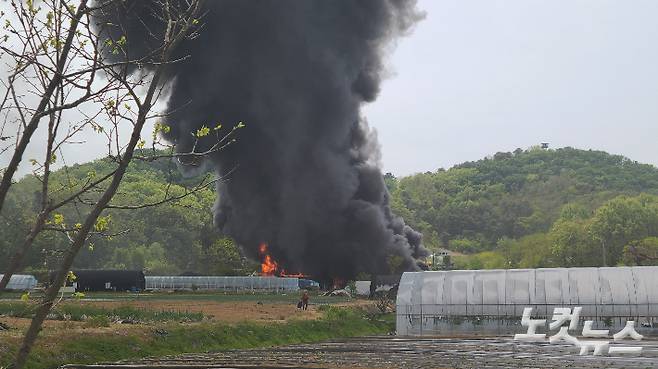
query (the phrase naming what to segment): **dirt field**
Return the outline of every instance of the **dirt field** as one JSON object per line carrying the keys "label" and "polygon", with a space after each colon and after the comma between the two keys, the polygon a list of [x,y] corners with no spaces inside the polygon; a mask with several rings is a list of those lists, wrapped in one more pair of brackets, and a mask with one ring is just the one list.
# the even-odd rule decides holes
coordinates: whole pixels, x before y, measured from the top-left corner
{"label": "dirt field", "polygon": [[[260,297],[255,295],[241,296],[231,295],[227,296],[206,294],[189,297],[183,296],[150,296],[144,299],[134,300],[125,299],[120,296],[116,299],[105,298],[63,302],[62,304],[73,304],[111,309],[127,306],[148,310],[155,311],[200,312],[209,320],[231,324],[247,321],[254,322],[277,322],[284,323],[291,320],[305,320],[316,319],[321,316],[317,304],[311,304],[308,311],[298,310],[295,303],[296,297],[288,296],[264,295]],[[139,329],[143,324],[130,325],[113,323],[110,327],[102,328],[92,328],[86,327],[84,322],[47,320],[44,324],[44,332],[46,336],[55,335],[62,333],[101,332],[106,332],[114,334],[124,334],[132,330]],[[29,319],[0,316],[0,322],[7,324],[11,329],[7,331],[0,330],[0,341],[4,337],[18,337],[31,324]],[[342,306],[372,305],[371,301],[363,300],[353,300],[346,302],[340,299],[331,305]],[[239,301],[242,297],[247,301]],[[226,299],[231,301],[222,301]]]}
{"label": "dirt field", "polygon": [[291,319],[317,319],[320,315],[317,309],[317,305],[309,307],[308,311],[302,311],[296,308],[296,305],[288,303],[254,302],[250,301],[238,302],[194,301],[185,300],[177,301],[149,300],[145,301],[108,301],[92,302],[81,301],[80,303],[111,309],[123,306],[130,306],[142,309],[160,311],[202,312],[207,317],[213,320],[229,323],[235,323],[248,320],[265,322],[276,321],[284,322]]}
{"label": "dirt field", "polygon": [[[287,304],[268,303],[240,302],[227,303],[188,301],[163,301],[129,302],[76,302],[76,304],[88,304],[96,307],[115,308],[128,305],[149,310],[164,311],[176,311],[201,312],[211,320],[229,323],[238,323],[243,321],[260,322],[284,322],[294,319],[306,320],[311,319],[317,319],[320,315],[316,306],[312,306],[306,311],[300,311],[295,306]],[[83,322],[47,320],[44,324],[44,332],[48,335],[55,335],[62,331],[95,332],[111,331],[119,333],[142,326],[140,324],[136,325],[114,324],[107,328],[87,328]],[[0,339],[4,336],[19,336],[31,324],[29,319],[5,317],[0,317],[0,321],[13,328],[8,331],[0,331]]]}

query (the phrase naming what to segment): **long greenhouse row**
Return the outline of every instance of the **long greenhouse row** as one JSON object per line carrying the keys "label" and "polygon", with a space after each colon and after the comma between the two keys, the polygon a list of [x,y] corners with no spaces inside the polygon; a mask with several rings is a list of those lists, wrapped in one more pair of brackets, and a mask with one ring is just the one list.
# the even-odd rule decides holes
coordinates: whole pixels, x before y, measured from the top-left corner
{"label": "long greenhouse row", "polygon": [[263,291],[274,292],[295,291],[299,290],[299,278],[285,278],[253,276],[244,277],[222,276],[146,276],[146,290],[206,290],[229,291]]}
{"label": "long greenhouse row", "polygon": [[[197,290],[220,291],[242,291],[283,292],[299,290],[299,278],[288,278],[253,276],[240,277],[236,276],[144,276],[141,272],[121,271],[74,271],[77,277],[75,285],[78,291],[103,291],[112,290],[116,291],[163,290]],[[13,275],[6,289],[20,291],[34,289],[38,283],[37,279],[31,275]]]}

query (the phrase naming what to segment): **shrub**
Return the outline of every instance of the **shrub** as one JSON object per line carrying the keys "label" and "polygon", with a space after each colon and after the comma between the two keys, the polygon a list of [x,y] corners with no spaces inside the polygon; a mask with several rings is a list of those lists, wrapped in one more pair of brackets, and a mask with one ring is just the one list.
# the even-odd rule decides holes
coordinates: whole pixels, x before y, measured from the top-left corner
{"label": "shrub", "polygon": [[97,316],[93,316],[87,319],[87,320],[84,325],[85,328],[90,328],[109,327],[110,325],[110,321],[108,317],[103,315],[99,315]]}

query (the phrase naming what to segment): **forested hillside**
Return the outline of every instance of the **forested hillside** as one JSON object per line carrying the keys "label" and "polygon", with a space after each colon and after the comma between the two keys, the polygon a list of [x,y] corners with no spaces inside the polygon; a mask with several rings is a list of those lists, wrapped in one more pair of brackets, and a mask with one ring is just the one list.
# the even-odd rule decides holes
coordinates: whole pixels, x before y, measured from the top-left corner
{"label": "forested hillside", "polygon": [[[599,151],[587,151],[568,148],[554,150],[532,149],[497,154],[490,158],[461,164],[447,170],[424,173],[398,179],[388,173],[385,178],[390,191],[393,209],[415,228],[423,232],[425,245],[432,249],[442,247],[468,255],[454,259],[457,268],[492,268],[645,264],[658,264],[658,168]],[[215,195],[212,185],[177,200],[153,207],[108,210],[102,219],[107,222],[107,231],[95,236],[76,261],[78,267],[144,269],[151,274],[176,274],[188,271],[215,274],[245,274],[257,269],[256,265],[245,260],[232,240],[222,237],[212,225],[212,211]],[[166,197],[190,191],[203,177],[184,178],[170,159],[151,162],[137,161],[133,163],[114,201],[114,205],[131,206],[157,203]],[[37,177],[27,176],[14,185],[0,223],[0,272],[4,267],[13,248],[21,242],[35,216],[40,186]],[[66,245],[66,232],[48,231],[40,236],[27,263],[28,270],[47,270],[54,266]],[[54,173],[54,181],[60,185],[63,197],[80,183],[108,171],[107,158],[76,166]],[[79,204],[61,209],[50,221],[50,228],[75,228],[72,220],[89,210],[87,205]],[[85,200],[93,203],[93,195]]]}
{"label": "forested hillside", "polygon": [[[116,206],[137,207],[136,209],[110,209],[103,213],[102,221],[107,229],[103,233],[92,237],[90,245],[81,252],[76,261],[77,267],[93,268],[143,269],[152,274],[176,274],[188,271],[199,273],[224,274],[243,274],[255,270],[255,265],[248,265],[231,240],[219,235],[212,223],[212,209],[215,199],[214,186],[194,190],[204,177],[184,178],[171,160],[165,159],[151,162],[133,161],[113,202]],[[40,182],[35,176],[27,176],[12,187],[6,210],[0,220],[0,271],[4,268],[13,248],[21,242],[35,216],[40,190]],[[28,270],[47,270],[55,267],[67,244],[64,231],[46,231],[38,239],[27,263]],[[106,158],[81,165],[77,165],[55,172],[52,179],[57,185],[50,188],[60,188],[61,198],[79,184],[96,177],[98,173],[108,173],[111,167]],[[75,228],[74,220],[89,210],[89,205],[79,204],[59,209],[50,221],[50,228],[55,229]],[[145,205],[158,203],[166,198],[177,197],[187,192],[192,193],[177,200],[151,207]],[[90,203],[94,201],[93,194],[81,200]]]}
{"label": "forested hillside", "polygon": [[[510,153],[497,153],[493,157],[473,162],[467,162],[449,169],[419,174],[399,179],[387,174],[386,180],[391,192],[393,208],[412,225],[424,233],[426,246],[431,248],[444,247],[451,250],[475,255],[457,260],[458,267],[534,267],[543,266],[614,265],[622,263],[655,263],[658,231],[658,198],[652,195],[658,194],[658,168],[599,151],[587,151],[568,148],[553,150],[532,148],[528,150],[518,149]],[[629,257],[633,249],[637,258]],[[628,249],[624,260],[624,248]]]}

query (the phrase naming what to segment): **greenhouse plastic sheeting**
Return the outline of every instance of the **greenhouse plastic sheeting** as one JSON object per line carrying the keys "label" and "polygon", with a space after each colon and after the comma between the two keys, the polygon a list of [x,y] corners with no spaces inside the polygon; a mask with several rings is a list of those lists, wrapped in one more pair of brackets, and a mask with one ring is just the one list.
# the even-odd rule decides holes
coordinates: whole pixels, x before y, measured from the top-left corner
{"label": "greenhouse plastic sheeting", "polygon": [[582,306],[581,316],[596,319],[612,317],[658,317],[658,267],[650,266],[633,267],[573,268],[520,269],[516,270],[468,270],[404,273],[400,282],[396,303],[398,335],[416,334],[424,322],[452,317],[521,317],[524,307],[533,307],[533,315],[544,316],[550,315],[555,307]]}
{"label": "greenhouse plastic sheeting", "polygon": [[265,291],[274,292],[295,291],[299,290],[298,278],[261,277],[257,276],[240,277],[226,276],[146,276],[146,290],[156,290],[160,289],[169,290],[209,290],[232,291]]}
{"label": "greenhouse plastic sheeting", "polygon": [[[34,276],[30,275],[12,275],[8,284],[6,288],[8,290],[27,290],[32,289],[36,287],[38,281]],[[0,273],[0,280],[4,276]]]}

